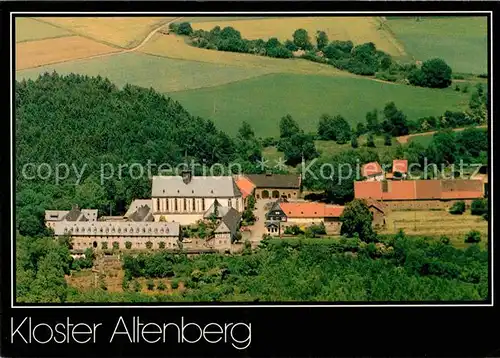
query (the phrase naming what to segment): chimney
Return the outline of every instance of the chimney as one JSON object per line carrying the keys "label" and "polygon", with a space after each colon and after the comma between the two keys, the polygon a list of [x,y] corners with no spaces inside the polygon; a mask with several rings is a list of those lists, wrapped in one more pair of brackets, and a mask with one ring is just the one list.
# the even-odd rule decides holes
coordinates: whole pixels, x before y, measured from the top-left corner
{"label": "chimney", "polygon": [[190,170],[184,170],[182,173],[182,177],[183,181],[185,184],[189,184],[192,178],[192,174]]}

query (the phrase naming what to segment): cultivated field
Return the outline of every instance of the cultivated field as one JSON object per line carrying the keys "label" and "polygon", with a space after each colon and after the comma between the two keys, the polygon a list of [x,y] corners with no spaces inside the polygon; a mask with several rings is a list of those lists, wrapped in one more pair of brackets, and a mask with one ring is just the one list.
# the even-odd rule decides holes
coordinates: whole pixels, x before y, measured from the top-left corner
{"label": "cultivated field", "polygon": [[227,21],[219,20],[211,22],[206,21],[192,24],[194,29],[198,29],[209,30],[216,26],[224,27],[231,26],[240,31],[243,37],[249,39],[267,39],[271,37],[276,37],[280,40],[292,39],[292,35],[295,30],[302,28],[307,30],[314,43],[316,31],[320,30],[326,32],[330,40],[350,40],[355,44],[360,44],[368,42],[372,42],[376,44],[377,48],[386,52],[394,56],[405,56],[404,51],[396,45],[389,32],[379,29],[379,23],[377,19],[372,17],[285,17],[281,18]]}
{"label": "cultivated field", "polygon": [[414,17],[393,19],[389,18],[387,24],[395,35],[404,45],[406,52],[417,60],[423,61],[431,58],[440,57],[447,61],[455,72],[460,72],[480,74],[487,73],[487,57],[488,53],[487,36],[487,17],[469,17],[423,18],[417,22]]}
{"label": "cultivated field", "polygon": [[320,64],[305,60],[299,59],[279,59],[249,54],[236,53],[202,49],[188,45],[183,37],[172,35],[155,34],[139,51],[154,55],[176,59],[198,61],[212,63],[229,66],[236,66],[245,68],[249,71],[253,71],[256,68],[262,68],[270,72],[302,73],[307,74],[320,74],[350,77],[355,77],[345,71],[341,71],[329,65]]}
{"label": "cultivated field", "polygon": [[45,17],[41,20],[69,30],[82,36],[88,37],[100,42],[124,48],[132,48],[137,45],[154,29],[176,18],[174,17]]}
{"label": "cultivated field", "polygon": [[469,210],[465,213],[461,215],[453,215],[444,210],[442,211],[392,211],[386,216],[387,229],[382,232],[384,234],[395,234],[402,228],[406,234],[413,235],[417,235],[438,236],[445,235],[452,239],[456,245],[465,247],[467,245],[463,242],[465,234],[471,230],[478,230],[481,234],[482,240],[481,245],[485,245],[487,241],[488,222],[480,216],[475,216],[471,215]]}
{"label": "cultivated field", "polygon": [[113,52],[118,49],[78,36],[71,36],[58,38],[16,43],[16,70],[20,70],[55,63],[73,60]]}
{"label": "cultivated field", "polygon": [[73,61],[40,67],[16,72],[16,77],[19,81],[24,78],[29,79],[36,79],[40,73],[56,71],[61,74],[77,73],[92,76],[102,75],[120,87],[128,83],[148,88],[152,87],[161,92],[171,92],[220,85],[265,74],[269,71],[264,68],[256,68],[251,71],[241,67],[220,65],[211,63],[178,60],[148,55],[143,53],[134,52],[86,60]]}
{"label": "cultivated field", "polygon": [[180,102],[193,114],[212,119],[219,127],[232,135],[243,121],[251,122],[257,136],[275,136],[279,133],[278,125],[280,118],[288,113],[294,117],[305,131],[316,131],[317,123],[321,114],[326,113],[333,115],[341,114],[352,124],[365,121],[366,112],[375,108],[382,110],[385,104],[392,101],[403,110],[409,119],[416,119],[423,116],[440,115],[446,110],[459,110],[467,106],[469,96],[452,90],[439,90],[384,83],[363,78],[288,74],[273,74],[216,87],[172,93],[172,97]]}
{"label": "cultivated field", "polygon": [[30,18],[15,18],[15,29],[16,43],[21,42],[37,40],[67,36],[71,36],[70,32],[64,29],[56,27],[52,25]]}

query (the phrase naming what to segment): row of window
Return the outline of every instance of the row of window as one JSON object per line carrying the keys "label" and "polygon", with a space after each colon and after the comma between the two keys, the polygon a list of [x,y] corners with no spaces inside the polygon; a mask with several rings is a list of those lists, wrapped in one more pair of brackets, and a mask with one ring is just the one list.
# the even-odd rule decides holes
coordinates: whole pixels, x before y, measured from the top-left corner
{"label": "row of window", "polygon": [[[105,233],[116,233],[114,232],[121,233],[134,233],[134,228],[130,227],[130,228],[125,227],[124,229],[120,228],[115,229],[115,227],[111,227],[111,229],[108,227],[104,228],[100,227],[98,231],[97,227],[93,227],[93,231],[89,226],[86,230],[85,227],[72,227],[68,228],[65,228],[64,231],[65,234],[70,234],[74,232],[79,233],[86,233],[84,232],[91,233],[91,232],[98,233],[96,232]],[[149,234],[153,233],[158,234],[169,233],[169,229],[167,227],[158,229],[159,228],[153,228],[149,227],[147,230],[144,226],[141,230],[138,226],[135,230],[135,233],[149,233]]]}
{"label": "row of window", "polygon": [[[178,199],[174,199],[174,206],[172,211],[170,207],[169,199],[164,199],[156,198],[156,211],[165,212],[179,212],[178,203]],[[184,212],[189,212],[187,203],[189,199],[191,203],[191,212],[195,212],[196,210],[195,202],[195,198],[183,198],[183,206]],[[201,212],[204,212],[206,210],[205,203],[205,198],[201,198]],[[232,199],[228,198],[228,207],[232,208]],[[239,210],[239,203],[236,199],[236,210]],[[159,200],[166,200],[161,202]],[[162,203],[165,205],[160,204]]]}
{"label": "row of window", "polygon": [[[144,243],[138,242],[130,243],[130,245],[125,244],[124,247],[128,249],[133,248],[139,248],[143,247],[147,248],[157,248],[161,249],[178,247],[176,243],[168,242],[158,242],[155,247],[155,244],[149,241]],[[79,248],[93,248],[110,249],[112,248],[117,249],[122,248],[119,242],[114,242],[110,244],[109,242],[105,241],[100,242],[99,244],[95,241],[92,243],[77,242],[73,245]]]}

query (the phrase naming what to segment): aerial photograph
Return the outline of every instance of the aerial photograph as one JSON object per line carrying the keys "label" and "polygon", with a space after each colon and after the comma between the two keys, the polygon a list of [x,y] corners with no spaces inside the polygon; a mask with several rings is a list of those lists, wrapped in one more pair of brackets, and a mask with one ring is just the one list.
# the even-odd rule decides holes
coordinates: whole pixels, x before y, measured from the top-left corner
{"label": "aerial photograph", "polygon": [[379,16],[375,14],[316,16],[176,16],[138,17],[125,15],[113,17],[15,15],[12,20],[15,75],[13,79],[14,229],[14,293],[16,303],[124,303],[128,304],[153,303],[226,303],[353,304],[390,303],[395,304],[487,302],[489,295],[489,116],[488,17],[473,16]]}

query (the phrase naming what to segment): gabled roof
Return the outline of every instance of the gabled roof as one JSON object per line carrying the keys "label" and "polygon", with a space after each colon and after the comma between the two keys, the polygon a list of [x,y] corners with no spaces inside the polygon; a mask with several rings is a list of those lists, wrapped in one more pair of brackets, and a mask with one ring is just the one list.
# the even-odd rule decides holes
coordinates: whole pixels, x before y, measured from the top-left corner
{"label": "gabled roof", "polygon": [[139,208],[145,206],[149,207],[151,210],[152,206],[152,199],[137,199],[133,200],[124,216],[128,217],[135,213],[138,209]]}
{"label": "gabled roof", "polygon": [[131,221],[146,221],[149,215],[150,217],[151,215],[151,209],[148,205],[144,205],[140,207],[134,212],[134,213],[127,217]]}
{"label": "gabled roof", "polygon": [[327,205],[323,203],[313,202],[287,202],[285,203],[280,203],[280,207],[288,218],[313,218],[336,217],[340,217],[344,209],[344,206],[332,205]]}
{"label": "gabled roof", "polygon": [[70,212],[67,210],[46,210],[45,213],[45,220],[48,221],[58,221],[62,220],[64,216],[65,216]]}
{"label": "gabled roof", "polygon": [[382,203],[378,201],[370,199],[367,199],[366,202],[369,208],[372,207],[373,207],[379,211],[383,213],[385,212],[385,205]]}
{"label": "gabled roof", "polygon": [[392,172],[399,172],[403,174],[407,174],[408,172],[408,161],[406,160],[400,160],[394,159],[396,160],[393,160]]}
{"label": "gabled roof", "polygon": [[204,214],[204,218],[208,218],[213,214],[215,213],[215,208],[217,208],[217,213],[216,218],[221,218],[225,215],[226,215],[229,209],[229,207],[222,206],[218,201],[219,200],[215,199],[211,206],[206,210]]}
{"label": "gabled roof", "polygon": [[364,182],[358,181],[354,183],[355,198],[365,199],[384,200],[413,200],[468,199],[479,198],[484,195],[482,182],[478,180],[405,180],[403,181],[373,182]]}
{"label": "gabled roof", "polygon": [[344,210],[344,206],[334,205],[325,205],[325,212],[324,216],[327,217],[340,217],[342,214]]}
{"label": "gabled roof", "polygon": [[300,176],[296,174],[248,174],[247,177],[257,188],[268,188],[291,189],[300,189]]}
{"label": "gabled roof", "polygon": [[377,175],[383,174],[383,170],[378,162],[369,162],[371,163],[367,163],[362,166],[361,174],[363,177],[367,177]]}
{"label": "gabled roof", "polygon": [[182,176],[153,176],[152,183],[152,197],[239,197],[242,195],[232,176],[193,176],[188,184],[184,183]]}
{"label": "gabled roof", "polygon": [[78,207],[76,206],[74,206],[63,218],[62,220],[69,221],[78,221],[78,220],[82,214],[82,213]]}
{"label": "gabled roof", "polygon": [[255,184],[249,179],[243,176],[239,176],[235,181],[235,182],[239,189],[242,194],[242,196],[244,199],[252,194],[255,188]]}
{"label": "gabled roof", "polygon": [[215,230],[214,233],[230,233],[233,235],[235,234],[237,230],[241,220],[241,215],[238,211],[233,208],[229,208],[229,209],[222,219],[219,225]]}

